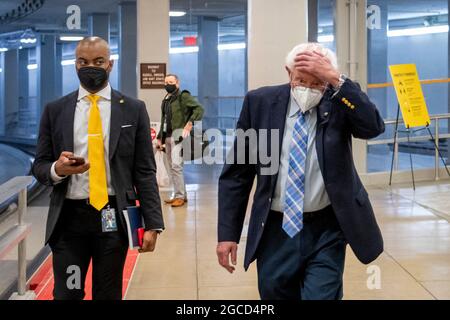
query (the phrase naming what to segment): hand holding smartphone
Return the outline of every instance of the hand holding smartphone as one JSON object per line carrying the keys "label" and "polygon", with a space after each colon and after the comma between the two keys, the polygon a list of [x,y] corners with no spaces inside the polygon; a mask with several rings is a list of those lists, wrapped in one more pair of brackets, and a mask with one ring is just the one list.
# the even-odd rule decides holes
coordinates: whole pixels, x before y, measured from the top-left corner
{"label": "hand holding smartphone", "polygon": [[85,164],[85,159],[82,157],[72,156],[67,158],[70,160],[74,160],[76,162],[71,165],[72,166],[77,166]]}

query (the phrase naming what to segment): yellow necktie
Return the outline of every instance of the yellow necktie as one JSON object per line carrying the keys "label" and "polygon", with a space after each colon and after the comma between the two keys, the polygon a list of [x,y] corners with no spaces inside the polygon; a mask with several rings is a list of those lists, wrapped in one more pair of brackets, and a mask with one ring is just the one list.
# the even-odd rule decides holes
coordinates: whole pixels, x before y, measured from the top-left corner
{"label": "yellow necktie", "polygon": [[108,198],[104,149],[102,126],[101,117],[98,105],[99,96],[95,95],[88,96],[91,103],[90,113],[88,125],[88,158],[90,163],[89,176],[89,200],[91,205],[96,209],[100,211],[108,202]]}

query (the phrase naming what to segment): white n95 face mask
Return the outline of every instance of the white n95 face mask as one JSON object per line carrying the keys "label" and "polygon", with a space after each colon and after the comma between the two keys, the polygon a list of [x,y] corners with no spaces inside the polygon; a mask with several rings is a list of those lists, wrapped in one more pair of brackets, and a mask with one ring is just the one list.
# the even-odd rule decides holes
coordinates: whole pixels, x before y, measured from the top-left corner
{"label": "white n95 face mask", "polygon": [[323,96],[323,94],[320,90],[307,88],[301,86],[297,86],[292,89],[292,94],[298,105],[303,113],[308,111],[317,106],[320,102]]}

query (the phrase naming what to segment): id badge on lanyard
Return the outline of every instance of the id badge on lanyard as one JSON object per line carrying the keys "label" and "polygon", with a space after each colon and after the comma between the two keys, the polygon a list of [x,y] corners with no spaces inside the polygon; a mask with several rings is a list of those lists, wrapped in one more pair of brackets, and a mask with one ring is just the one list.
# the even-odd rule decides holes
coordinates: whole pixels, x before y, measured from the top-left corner
{"label": "id badge on lanyard", "polygon": [[106,207],[108,208],[102,210],[101,212],[102,226],[102,232],[114,232],[118,230],[117,226],[116,213],[114,208],[110,208],[110,206]]}

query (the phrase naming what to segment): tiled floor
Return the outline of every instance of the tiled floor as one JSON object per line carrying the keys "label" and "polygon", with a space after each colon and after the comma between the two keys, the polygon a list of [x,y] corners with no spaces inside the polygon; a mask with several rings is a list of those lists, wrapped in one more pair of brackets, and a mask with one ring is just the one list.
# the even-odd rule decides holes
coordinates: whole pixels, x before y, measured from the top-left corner
{"label": "tiled floor", "polygon": [[[416,192],[412,192],[410,184],[396,186],[391,189],[386,187],[370,188],[369,192],[385,241],[385,252],[370,266],[361,265],[348,247],[344,280],[344,299],[450,299],[450,182],[418,184]],[[156,252],[139,256],[126,298],[131,299],[258,299],[255,264],[245,273],[242,266],[245,243],[245,235],[239,247],[238,264],[236,271],[232,276],[219,266],[215,255],[217,210],[217,189],[215,185],[189,185],[188,190],[189,203],[184,207],[175,209],[164,205],[164,215],[167,229],[159,238]],[[379,272],[380,283],[374,282],[374,270]],[[168,196],[163,191],[163,197]]]}

